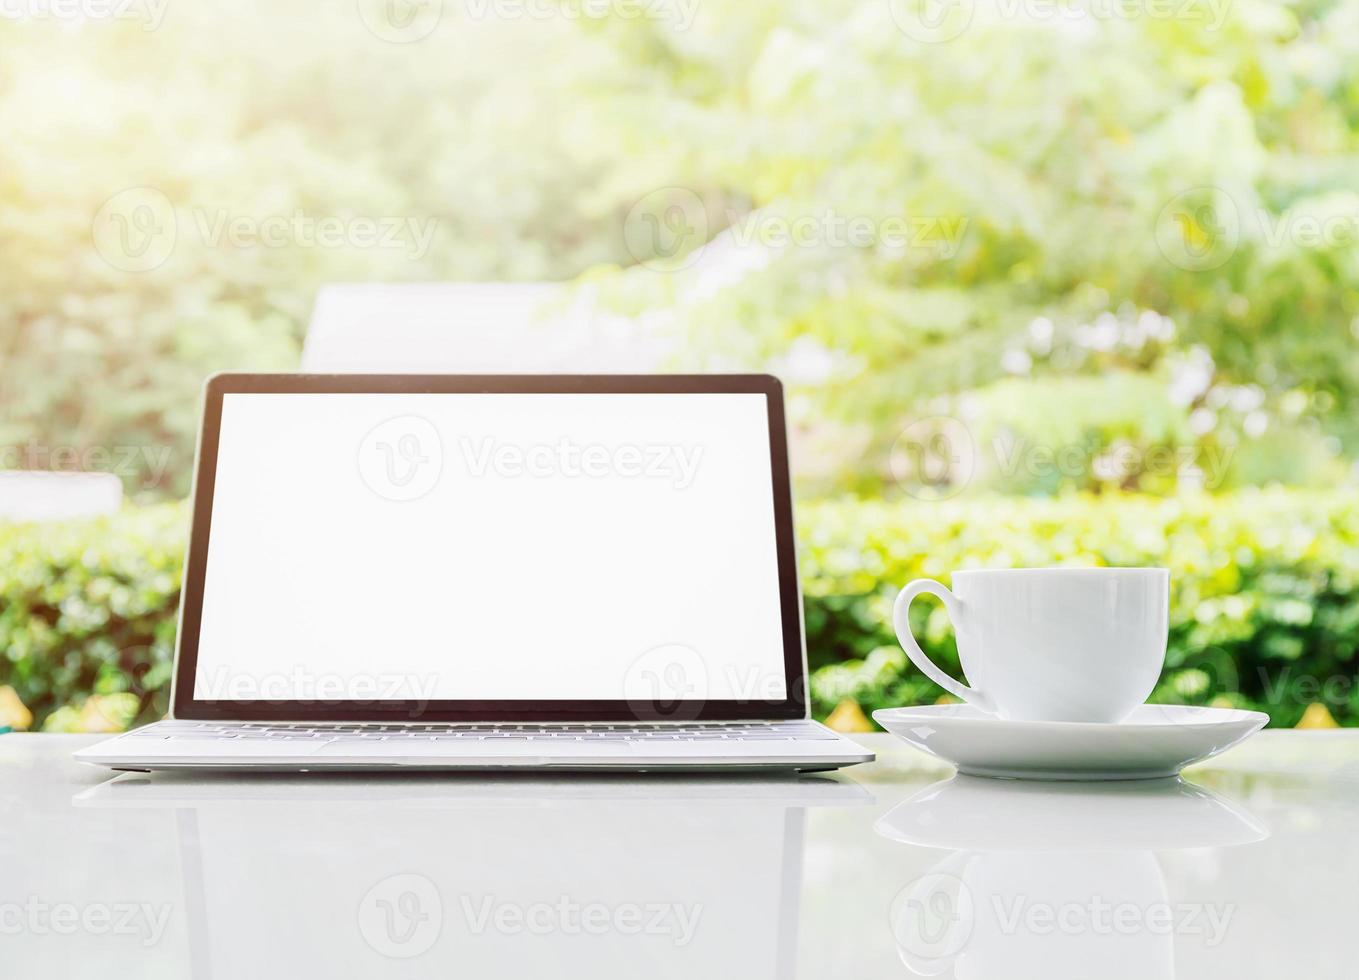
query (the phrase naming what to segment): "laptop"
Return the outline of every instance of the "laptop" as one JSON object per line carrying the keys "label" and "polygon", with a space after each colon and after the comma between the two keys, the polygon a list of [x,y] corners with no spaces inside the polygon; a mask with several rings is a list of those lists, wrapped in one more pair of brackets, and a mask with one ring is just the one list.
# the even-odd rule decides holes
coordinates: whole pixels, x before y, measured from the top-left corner
{"label": "laptop", "polygon": [[169,718],[77,751],[78,760],[121,770],[201,769],[332,770],[826,770],[871,760],[874,754],[810,718],[782,395],[778,379],[764,375],[566,376],[223,374],[207,382]]}

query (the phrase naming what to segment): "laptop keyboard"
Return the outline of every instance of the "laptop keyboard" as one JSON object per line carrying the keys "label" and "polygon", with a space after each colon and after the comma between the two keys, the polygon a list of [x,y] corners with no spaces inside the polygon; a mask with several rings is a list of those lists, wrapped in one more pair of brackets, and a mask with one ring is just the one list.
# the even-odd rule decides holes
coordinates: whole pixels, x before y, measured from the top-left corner
{"label": "laptop keyboard", "polygon": [[805,740],[832,741],[839,737],[811,722],[670,724],[664,725],[603,724],[599,725],[567,724],[442,725],[423,724],[295,725],[168,721],[128,733],[128,739],[258,740],[293,741],[319,740],[333,742],[482,740],[491,741],[516,740],[547,742],[565,740],[630,742],[637,741],[692,741],[719,740],[744,742]]}

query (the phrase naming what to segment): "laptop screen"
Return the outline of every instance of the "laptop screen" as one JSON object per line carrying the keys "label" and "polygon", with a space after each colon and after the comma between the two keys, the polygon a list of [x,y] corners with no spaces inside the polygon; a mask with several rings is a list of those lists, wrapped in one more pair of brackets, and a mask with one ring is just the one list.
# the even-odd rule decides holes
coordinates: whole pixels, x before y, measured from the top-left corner
{"label": "laptop screen", "polygon": [[789,700],[769,397],[761,391],[331,391],[227,391],[221,394],[215,460],[199,477],[212,482],[192,690],[193,701],[273,706],[284,716],[322,714],[357,718],[353,706],[405,704],[416,715],[455,702],[490,720],[528,715],[476,712],[475,707],[555,703],[568,712],[611,704],[628,716],[687,721],[714,704],[780,703]]}

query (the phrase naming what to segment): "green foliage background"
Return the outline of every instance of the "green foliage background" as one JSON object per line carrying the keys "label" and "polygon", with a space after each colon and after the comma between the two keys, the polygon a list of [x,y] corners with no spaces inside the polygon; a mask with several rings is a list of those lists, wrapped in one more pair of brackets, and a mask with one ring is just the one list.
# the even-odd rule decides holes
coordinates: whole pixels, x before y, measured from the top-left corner
{"label": "green foliage background", "polygon": [[119,730],[134,722],[154,721],[167,711],[186,532],[187,508],[177,503],[129,509],[115,517],[50,524],[0,524],[0,650],[0,685],[10,685],[34,716],[34,726],[55,730]]}
{"label": "green foliage background", "polygon": [[[667,59],[640,45],[629,48],[651,84],[620,105],[673,123],[660,135],[673,160],[656,184],[672,185],[694,231],[665,243],[668,252],[715,238],[741,256],[714,270],[701,260],[661,278],[644,272],[602,277],[604,290],[622,310],[652,310],[702,342],[689,349],[692,365],[768,362],[805,387],[794,416],[818,451],[814,490],[879,492],[889,448],[902,425],[923,414],[946,414],[983,428],[1012,428],[1049,445],[1061,445],[1094,413],[1096,443],[1233,445],[1237,452],[1222,485],[1333,483],[1354,453],[1359,329],[1358,7],[1352,3],[1235,2],[1215,29],[1205,5],[1190,3],[1175,17],[1087,15],[1079,2],[1051,19],[1005,18],[979,2],[965,31],[944,43],[916,42],[895,28],[917,5],[902,3],[745,4],[720,16],[724,36],[744,41]],[[772,244],[788,226],[817,219],[905,220],[923,233],[902,247],[834,245],[828,227],[800,248]],[[1083,377],[1106,394],[1071,411],[1070,383]],[[992,480],[1002,492],[1053,491]],[[1303,233],[1325,225],[1336,231],[1329,242]],[[725,289],[705,285],[723,273]]]}
{"label": "green foliage background", "polygon": [[[586,300],[680,337],[679,366],[775,368],[795,386],[804,491],[880,493],[896,433],[915,416],[945,414],[1049,444],[1070,440],[1072,381],[1099,383],[1110,399],[1087,432],[1094,444],[1234,446],[1222,485],[1333,485],[1349,471],[1359,433],[1359,0],[1245,0],[1162,5],[973,5],[965,31],[937,44],[909,33],[920,0],[751,0],[657,5],[649,17],[516,16],[485,16],[488,6],[446,2],[439,27],[415,44],[390,44],[364,27],[384,4],[249,3],[173,5],[162,23],[0,20],[0,446],[148,447],[171,452],[167,474],[123,473],[129,492],[152,499],[186,492],[199,383],[212,370],[292,368],[317,286],[327,281],[578,280]],[[257,221],[294,216],[435,221],[428,251],[215,239],[201,229],[223,219]],[[101,206],[131,188],[153,188],[173,205],[180,233],[171,257],[150,272],[122,272],[99,255],[90,231]],[[645,220],[677,207],[686,220],[654,242],[673,263],[639,251]],[[982,482],[1004,493],[1058,490],[991,475]],[[866,243],[845,243],[843,225],[858,221],[874,229]],[[811,232],[801,245],[777,244],[789,224]],[[880,233],[893,220],[911,229],[904,244]],[[1117,476],[1126,489],[1174,490],[1132,477]],[[1098,490],[1101,479],[1086,474],[1069,486]],[[704,262],[684,262],[700,244],[712,245]]]}
{"label": "green foliage background", "polygon": [[[201,379],[217,369],[294,369],[317,287],[332,281],[561,281],[600,319],[624,318],[674,342],[673,368],[771,370],[786,379],[807,548],[810,640],[818,711],[845,695],[871,706],[933,699],[938,693],[902,662],[882,615],[887,596],[907,578],[969,566],[1088,562],[1169,564],[1177,586],[1170,665],[1159,697],[1264,703],[1278,724],[1294,722],[1303,690],[1270,705],[1263,679],[1336,681],[1311,699],[1354,722],[1353,703],[1337,693],[1353,675],[1353,524],[1359,415],[1359,0],[953,5],[968,21],[946,37],[921,38],[920,0],[722,0],[647,5],[648,16],[581,16],[578,2],[540,16],[490,16],[499,6],[448,1],[429,36],[394,44],[369,28],[387,1],[169,4],[163,23],[0,17],[0,467],[14,467],[33,446],[54,469],[146,451],[118,473],[134,503],[154,505],[101,526],[0,527],[4,682],[54,727],[117,726],[161,709],[181,542],[174,502],[187,493]],[[245,240],[207,233],[220,222],[285,220],[422,222],[434,230],[427,250]],[[178,236],[163,263],[128,272],[98,247],[98,217],[130,190],[164,199]],[[944,620],[920,606],[932,653],[952,656]]]}
{"label": "green foliage background", "polygon": [[[944,579],[956,568],[1164,563],[1173,568],[1170,639],[1166,667],[1153,699],[1161,703],[1229,705],[1267,711],[1275,725],[1294,725],[1308,704],[1320,702],[1343,724],[1359,724],[1359,501],[1351,494],[1274,492],[1192,500],[1119,499],[995,500],[985,504],[909,506],[841,499],[804,507],[799,522],[814,711],[821,718],[846,697],[869,709],[935,700],[939,691],[908,664],[892,634],[889,614],[898,585],[921,575]],[[113,730],[160,717],[167,706],[187,509],[177,503],[130,510],[114,518],[54,525],[0,526],[0,685],[11,685],[48,730]],[[921,601],[912,608],[916,634],[929,654],[956,671],[958,658],[943,608]]]}

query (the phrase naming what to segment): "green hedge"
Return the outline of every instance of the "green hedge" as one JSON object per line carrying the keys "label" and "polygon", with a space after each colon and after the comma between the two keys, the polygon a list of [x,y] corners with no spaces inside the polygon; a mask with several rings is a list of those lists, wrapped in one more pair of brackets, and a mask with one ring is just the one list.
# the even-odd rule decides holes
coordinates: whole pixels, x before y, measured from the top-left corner
{"label": "green hedge", "polygon": [[[1354,495],[1274,491],[1176,500],[1128,497],[896,504],[843,500],[804,504],[799,513],[813,699],[819,717],[847,698],[864,708],[934,702],[942,692],[906,662],[891,631],[891,603],[899,586],[916,576],[947,578],[953,568],[1065,564],[1168,565],[1172,570],[1171,632],[1166,670],[1154,697],[1159,701],[1253,706],[1269,712],[1275,724],[1294,725],[1308,704],[1322,703],[1341,724],[1359,725],[1356,649],[1359,645],[1359,500]],[[42,727],[52,730],[116,729],[160,716],[166,707],[187,513],[182,503],[125,511],[111,518],[54,525],[0,525],[0,686],[11,685]],[[924,600],[912,607],[917,633],[930,655],[956,671],[957,659],[947,618],[936,604]]]}
{"label": "green hedge", "polygon": [[187,513],[182,503],[127,509],[111,518],[53,524],[0,524],[0,686],[10,685],[34,716],[34,726],[52,730],[117,730],[162,716],[167,708]]}
{"label": "green hedge", "polygon": [[[865,709],[935,702],[943,692],[911,666],[897,644],[891,624],[892,604],[899,587],[915,577],[935,577],[947,583],[952,569],[1060,565],[1168,566],[1172,571],[1170,632],[1166,668],[1152,699],[1157,702],[1241,706],[1267,711],[1275,725],[1294,726],[1309,704],[1320,703],[1343,725],[1359,725],[1359,684],[1356,680],[1356,649],[1359,645],[1359,498],[1355,494],[1273,491],[1177,499],[1097,497],[897,505],[834,500],[803,506],[799,522],[814,707],[820,717],[847,698]],[[913,627],[925,651],[957,676],[957,654],[947,616],[939,604],[926,599],[912,605]]]}

